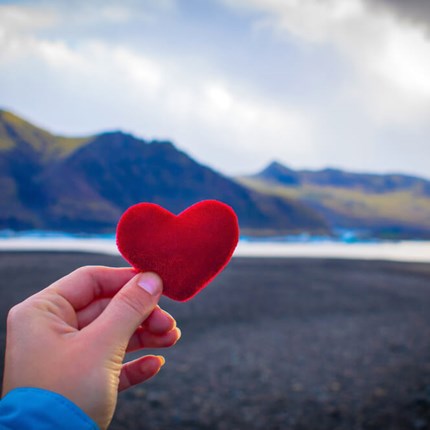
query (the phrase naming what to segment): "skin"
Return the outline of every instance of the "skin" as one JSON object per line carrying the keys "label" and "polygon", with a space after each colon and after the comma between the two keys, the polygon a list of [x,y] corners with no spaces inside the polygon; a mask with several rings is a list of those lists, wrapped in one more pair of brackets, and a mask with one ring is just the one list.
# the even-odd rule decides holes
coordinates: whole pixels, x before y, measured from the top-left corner
{"label": "skin", "polygon": [[164,363],[164,357],[148,355],[124,364],[125,353],[146,348],[159,348],[173,346],[181,336],[174,319],[157,305],[162,292],[162,281],[155,273],[136,274],[133,269],[89,266],[80,268],[12,308],[8,314],[3,396],[17,387],[33,387],[51,390],[64,396],[76,404],[103,429],[107,428],[111,421],[116,407],[118,392],[147,380],[156,374]]}

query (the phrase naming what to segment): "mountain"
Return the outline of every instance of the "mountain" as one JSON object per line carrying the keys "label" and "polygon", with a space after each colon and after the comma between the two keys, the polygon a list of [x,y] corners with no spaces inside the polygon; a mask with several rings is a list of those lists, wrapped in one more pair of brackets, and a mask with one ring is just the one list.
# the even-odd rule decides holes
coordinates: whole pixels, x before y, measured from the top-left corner
{"label": "mountain", "polygon": [[237,179],[241,184],[272,196],[297,199],[316,210],[327,222],[332,229],[354,229],[366,231],[368,235],[395,238],[430,238],[430,181],[414,176],[398,174],[373,174],[348,172],[337,169],[327,169],[315,171],[307,170],[293,170],[277,162],[273,162],[259,173]]}
{"label": "mountain", "polygon": [[146,141],[120,131],[108,132],[80,138],[68,138],[54,135],[9,112],[0,110],[0,229],[47,229],[86,232],[113,232],[120,216],[129,206],[142,201],[158,203],[176,214],[195,202],[205,199],[218,199],[231,205],[238,215],[242,232],[253,234],[287,233],[300,231],[327,232],[327,226],[322,216],[299,201],[268,195],[248,188],[197,162],[167,141]]}
{"label": "mountain", "polygon": [[306,185],[329,186],[340,188],[345,188],[364,191],[370,193],[384,193],[402,190],[413,190],[430,196],[430,181],[418,177],[399,174],[382,174],[356,173],[348,172],[341,170],[328,168],[317,171],[305,170],[295,171],[277,162],[272,162],[261,172],[254,177],[287,185]]}

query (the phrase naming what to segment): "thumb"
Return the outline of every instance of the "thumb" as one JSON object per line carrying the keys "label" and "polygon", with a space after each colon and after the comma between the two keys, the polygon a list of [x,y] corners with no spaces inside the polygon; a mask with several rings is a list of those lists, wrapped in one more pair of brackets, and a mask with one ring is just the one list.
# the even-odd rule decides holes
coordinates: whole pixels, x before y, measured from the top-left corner
{"label": "thumb", "polygon": [[105,335],[105,339],[110,339],[109,342],[128,344],[129,340],[141,323],[147,319],[156,306],[161,296],[163,287],[161,278],[156,274],[151,272],[147,272],[136,275],[126,284],[119,291],[112,299],[109,304],[93,324],[98,336]]}

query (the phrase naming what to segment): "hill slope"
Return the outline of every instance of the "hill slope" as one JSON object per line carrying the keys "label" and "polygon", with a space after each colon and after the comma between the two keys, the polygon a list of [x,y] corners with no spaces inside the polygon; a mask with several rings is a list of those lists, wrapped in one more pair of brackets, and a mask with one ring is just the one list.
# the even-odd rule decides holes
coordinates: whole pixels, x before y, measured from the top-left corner
{"label": "hill slope", "polygon": [[55,136],[6,111],[0,111],[0,188],[2,192],[0,203],[0,228],[27,229],[35,228],[93,232],[113,231],[122,212],[131,205],[143,201],[158,203],[176,214],[199,200],[216,198],[230,204],[237,212],[243,232],[262,233],[309,231],[322,232],[327,231],[323,218],[312,209],[297,201],[259,193],[245,187],[209,168],[198,163],[175,147],[172,143],[155,141],[149,142],[121,132],[112,132],[81,138],[67,138]]}
{"label": "hill slope", "polygon": [[430,237],[430,181],[418,177],[396,174],[383,175],[354,173],[333,169],[326,169],[318,171],[311,171],[307,170],[295,171],[277,162],[273,162],[258,174],[246,177],[239,178],[239,182],[253,189],[274,196],[298,199],[318,211],[327,221],[331,228],[342,228],[367,230],[369,234],[390,237]]}

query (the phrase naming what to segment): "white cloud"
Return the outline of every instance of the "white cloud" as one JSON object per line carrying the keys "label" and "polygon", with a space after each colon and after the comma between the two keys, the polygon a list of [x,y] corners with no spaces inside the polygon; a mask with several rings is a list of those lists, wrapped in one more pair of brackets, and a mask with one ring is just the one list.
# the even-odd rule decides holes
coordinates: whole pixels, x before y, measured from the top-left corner
{"label": "white cloud", "polygon": [[100,14],[105,20],[110,21],[116,23],[120,23],[127,22],[131,20],[133,16],[132,11],[122,5],[114,4],[110,5],[108,4],[101,9]]}
{"label": "white cloud", "polygon": [[15,33],[28,32],[40,28],[44,28],[52,26],[57,23],[57,15],[52,10],[44,8],[36,8],[28,6],[4,5],[0,5],[0,27],[2,32],[11,31]]}
{"label": "white cloud", "polygon": [[210,82],[203,87],[203,97],[201,101],[201,105],[198,110],[205,123],[215,128],[221,125],[228,134],[228,144],[234,142],[241,151],[257,152],[262,154],[275,151],[282,156],[282,154],[304,153],[309,151],[311,130],[311,125],[304,115],[296,110],[288,109],[285,105],[281,106],[265,100],[259,101],[246,96],[235,93],[222,84]]}
{"label": "white cloud", "polygon": [[379,120],[393,124],[417,125],[427,121],[430,110],[430,64],[430,42],[421,28],[406,24],[400,27],[390,20],[386,23],[385,32],[386,37],[383,48],[374,52],[372,60],[368,58],[370,54],[363,55],[361,59],[363,64],[361,68],[362,76],[361,86],[366,90],[360,94],[356,94],[369,111]]}
{"label": "white cloud", "polygon": [[[0,79],[2,83],[2,103],[57,133],[82,134],[119,127],[147,138],[170,138],[197,159],[228,173],[252,172],[275,158],[297,167],[335,165],[362,170],[427,170],[426,154],[430,156],[426,137],[429,131],[427,120],[430,109],[430,67],[429,42],[424,31],[384,9],[373,10],[362,0],[218,0],[249,14],[257,32],[252,34],[244,19],[237,21],[244,27],[224,28],[222,36],[206,22],[201,10],[192,18],[199,23],[190,29],[190,10],[178,9],[176,1],[138,0],[77,2],[78,7],[70,7],[71,2],[44,0],[41,6],[0,6]],[[266,45],[270,53],[258,69],[259,55]],[[164,37],[169,26],[174,26],[173,37]],[[285,59],[279,38],[286,38]],[[234,63],[232,52],[245,61]],[[202,41],[189,40],[202,34]],[[211,41],[217,46],[206,46]],[[333,50],[337,56],[333,62]]]}
{"label": "white cloud", "polygon": [[335,47],[343,58],[348,60],[354,68],[356,75],[355,79],[348,82],[349,86],[342,90],[347,94],[354,95],[376,121],[420,123],[430,112],[430,41],[424,28],[415,26],[410,22],[402,20],[396,15],[385,9],[372,10],[368,3],[359,0],[222,0],[228,5],[244,9],[257,11],[265,17],[257,19],[257,25],[265,28],[270,27],[277,33],[295,37],[309,43],[330,45]]}
{"label": "white cloud", "polygon": [[57,15],[51,10],[43,8],[42,9],[25,6],[4,5],[0,5],[0,61],[11,61],[19,56],[25,55],[27,51],[21,52],[22,48],[28,48],[32,39],[32,34],[38,30],[55,26],[58,22]]}
{"label": "white cloud", "polygon": [[[39,104],[38,113],[45,116],[41,124],[47,123],[58,132],[86,132],[98,127],[103,130],[117,126],[130,130],[139,135],[150,137],[169,137],[200,160],[228,171],[244,171],[243,163],[253,163],[253,168],[260,167],[276,153],[280,158],[311,151],[310,145],[312,129],[310,122],[303,113],[260,96],[253,95],[252,88],[244,88],[242,83],[217,77],[217,73],[207,76],[181,62],[173,64],[161,57],[153,58],[132,48],[94,39],[84,39],[73,45],[64,40],[49,38],[31,31],[35,21],[29,19],[32,15],[37,18],[39,12],[26,8],[15,8],[16,15],[26,16],[26,24],[19,28],[12,26],[8,29],[8,37],[0,40],[0,65],[3,65],[0,78],[9,83],[9,95],[17,83],[16,79],[8,79],[6,64],[21,79],[18,85],[31,87],[33,95],[25,98],[23,111]],[[70,114],[68,120],[55,121],[56,113],[66,105]],[[40,21],[41,26],[51,25],[56,20],[61,23],[62,17],[52,13],[52,20]],[[31,78],[25,74],[28,69],[32,70]],[[45,119],[48,111],[51,121]],[[101,116],[95,112],[104,112]]]}

